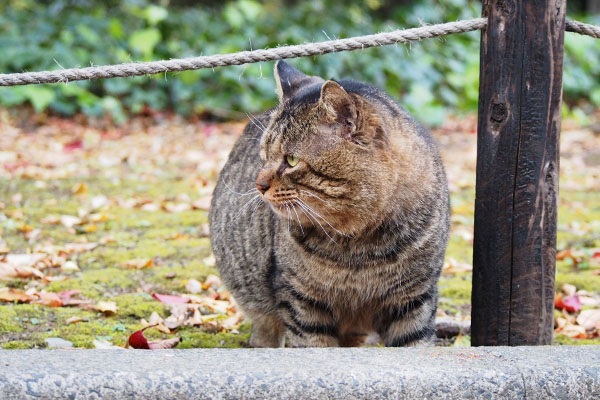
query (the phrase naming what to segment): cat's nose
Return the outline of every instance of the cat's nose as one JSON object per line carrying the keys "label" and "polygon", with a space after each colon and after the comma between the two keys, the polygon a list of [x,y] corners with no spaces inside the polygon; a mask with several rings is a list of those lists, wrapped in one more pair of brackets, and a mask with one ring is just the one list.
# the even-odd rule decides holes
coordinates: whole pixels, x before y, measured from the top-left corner
{"label": "cat's nose", "polygon": [[259,179],[256,180],[256,186],[259,192],[261,192],[263,195],[270,187],[269,183],[263,178],[262,180],[259,176]]}

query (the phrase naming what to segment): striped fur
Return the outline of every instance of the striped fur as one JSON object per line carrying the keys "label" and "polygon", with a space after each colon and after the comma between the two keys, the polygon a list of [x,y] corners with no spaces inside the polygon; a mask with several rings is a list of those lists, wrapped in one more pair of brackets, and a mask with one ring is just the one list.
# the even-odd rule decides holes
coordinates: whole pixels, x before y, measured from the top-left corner
{"label": "striped fur", "polygon": [[[280,61],[275,67],[281,105],[252,119],[232,151],[215,190],[210,215],[212,245],[222,277],[242,309],[253,322],[250,344],[255,347],[281,347],[287,337],[291,346],[356,346],[363,343],[368,334],[377,333],[386,346],[401,346],[430,343],[434,336],[434,321],[437,303],[437,283],[444,257],[449,228],[449,201],[446,178],[438,151],[431,135],[385,93],[369,85],[351,81],[326,81],[305,75]],[[299,158],[299,164],[292,166],[287,160],[288,154]],[[262,193],[255,189],[258,183],[269,189]]]}

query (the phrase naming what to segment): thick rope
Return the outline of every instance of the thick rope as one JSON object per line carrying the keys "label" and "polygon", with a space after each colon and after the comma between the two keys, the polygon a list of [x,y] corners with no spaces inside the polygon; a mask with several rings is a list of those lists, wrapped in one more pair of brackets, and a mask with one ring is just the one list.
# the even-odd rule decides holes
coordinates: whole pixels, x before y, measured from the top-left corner
{"label": "thick rope", "polygon": [[[274,48],[181,59],[136,63],[131,63],[94,67],[66,69],[51,71],[5,74],[0,74],[0,86],[11,86],[33,84],[66,82],[91,79],[138,76],[169,72],[201,69],[302,57],[362,49],[400,43],[406,43],[423,39],[478,30],[484,28],[487,24],[487,18],[477,18],[467,20],[396,31],[322,42],[285,46]],[[566,21],[566,30],[594,37],[600,39],[600,27],[575,21]]]}
{"label": "thick rope", "polygon": [[600,27],[589,24],[587,24],[577,21],[567,20],[565,30],[569,32],[580,33],[578,34],[587,35],[596,38],[600,38]]}
{"label": "thick rope", "polygon": [[487,22],[486,17],[468,20],[376,34],[351,38],[265,49],[191,58],[139,63],[133,63],[76,69],[10,74],[0,74],[0,86],[8,86],[45,83],[67,82],[71,81],[102,78],[126,77],[177,71],[192,70],[292,58],[318,55],[344,51],[362,49],[398,43],[402,43],[451,34],[473,31],[485,27]]}

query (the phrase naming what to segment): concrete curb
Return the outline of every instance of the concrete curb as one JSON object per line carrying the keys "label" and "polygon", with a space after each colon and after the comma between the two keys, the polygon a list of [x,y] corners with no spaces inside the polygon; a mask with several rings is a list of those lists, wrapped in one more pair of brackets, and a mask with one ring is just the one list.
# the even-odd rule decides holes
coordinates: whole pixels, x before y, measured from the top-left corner
{"label": "concrete curb", "polygon": [[236,399],[283,398],[364,399],[406,398],[472,399],[477,398],[585,399],[600,398],[600,346],[558,347],[421,348],[297,349],[213,349],[148,351],[138,350],[0,350],[0,399]]}

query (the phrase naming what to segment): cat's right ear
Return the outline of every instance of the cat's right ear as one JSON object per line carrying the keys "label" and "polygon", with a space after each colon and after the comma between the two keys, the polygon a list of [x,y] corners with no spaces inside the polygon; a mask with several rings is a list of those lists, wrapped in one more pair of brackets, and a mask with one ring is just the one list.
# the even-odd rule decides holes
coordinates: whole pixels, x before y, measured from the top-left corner
{"label": "cat's right ear", "polygon": [[307,75],[298,70],[282,60],[278,60],[275,65],[274,72],[277,87],[276,89],[279,99],[282,103],[287,99],[292,97],[298,90],[307,85],[322,81],[322,78]]}

